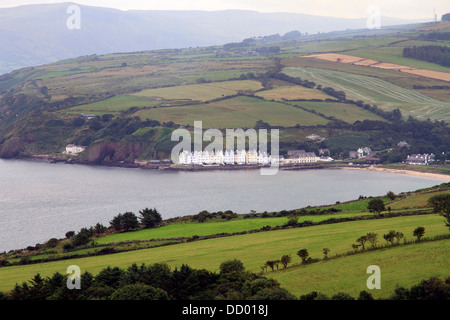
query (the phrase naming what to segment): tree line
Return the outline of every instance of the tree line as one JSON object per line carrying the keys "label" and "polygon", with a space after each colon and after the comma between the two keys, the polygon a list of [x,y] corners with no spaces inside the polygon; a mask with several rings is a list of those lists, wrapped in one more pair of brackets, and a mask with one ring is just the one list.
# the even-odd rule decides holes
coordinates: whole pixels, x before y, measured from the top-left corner
{"label": "tree line", "polygon": [[450,67],[450,48],[445,46],[431,45],[426,46],[412,47],[405,47],[403,50],[403,57],[416,59],[434,63],[447,67]]}
{"label": "tree line", "polygon": [[[141,265],[133,264],[125,269],[109,266],[103,269],[95,276],[87,271],[80,275],[80,289],[69,289],[67,284],[74,279],[69,279],[67,274],[57,272],[46,278],[37,273],[30,281],[15,285],[13,289],[8,292],[0,292],[0,301],[15,300],[173,300],[310,300],[374,300],[372,294],[363,289],[356,298],[345,292],[339,292],[331,296],[315,291],[297,297],[282,287],[278,281],[247,271],[240,260],[235,259],[221,263],[219,272],[211,272],[204,269],[195,269],[185,264],[173,270],[165,263],[157,263],[149,265]],[[398,286],[387,300],[448,300],[450,296],[450,278],[443,280],[436,277],[432,277],[408,288]]]}

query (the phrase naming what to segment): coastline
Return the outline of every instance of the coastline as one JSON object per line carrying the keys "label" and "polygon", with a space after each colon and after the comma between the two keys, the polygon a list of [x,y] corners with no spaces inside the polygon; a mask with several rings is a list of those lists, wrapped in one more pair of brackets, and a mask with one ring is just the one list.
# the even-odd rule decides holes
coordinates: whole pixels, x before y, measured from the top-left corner
{"label": "coastline", "polygon": [[[34,155],[32,156],[23,156],[10,159],[8,160],[15,160],[42,161],[50,163],[60,163],[110,167],[127,168],[150,170],[183,171],[195,172],[200,171],[225,170],[253,170],[271,167],[266,165],[218,165],[196,166],[183,166],[171,164],[151,164],[143,162],[128,163],[124,162],[102,163],[96,163],[85,160],[72,158],[68,159],[54,157],[47,155]],[[307,164],[280,165],[278,169],[282,171],[299,170],[357,170],[374,171],[406,175],[450,181],[450,175],[417,171],[413,170],[385,168],[378,167],[377,165],[363,166],[349,166],[345,163],[336,165],[331,165],[316,163]]]}
{"label": "coastline", "polygon": [[432,173],[422,172],[411,170],[394,169],[386,168],[382,168],[374,166],[371,166],[367,167],[339,167],[339,169],[350,170],[359,170],[374,171],[390,173],[401,174],[405,175],[416,176],[426,178],[433,178],[445,180],[450,181],[450,175]]}

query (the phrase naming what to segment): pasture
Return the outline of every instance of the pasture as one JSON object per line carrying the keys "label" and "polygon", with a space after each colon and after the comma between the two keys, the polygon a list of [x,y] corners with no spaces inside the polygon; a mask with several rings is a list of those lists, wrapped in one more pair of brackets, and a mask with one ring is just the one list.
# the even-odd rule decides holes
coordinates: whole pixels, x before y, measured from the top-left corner
{"label": "pasture", "polygon": [[280,101],[284,99],[288,100],[311,99],[323,99],[332,98],[324,92],[319,90],[315,89],[306,88],[301,86],[282,86],[277,88],[269,90],[262,91],[257,93],[256,95],[262,97],[267,100],[271,100]]}
{"label": "pasture", "polygon": [[[161,247],[86,258],[75,259],[30,265],[25,265],[0,268],[0,291],[11,290],[15,283],[20,283],[26,279],[31,279],[37,272],[44,276],[49,276],[56,272],[65,273],[68,265],[78,265],[83,272],[88,271],[95,274],[107,266],[117,266],[125,268],[132,264],[164,262],[169,264],[172,268],[179,267],[183,264],[187,264],[195,268],[203,268],[213,271],[218,271],[221,262],[231,259],[240,259],[248,271],[260,272],[262,266],[267,260],[278,259],[284,254],[291,254],[294,263],[300,261],[295,252],[305,247],[313,258],[319,258],[323,256],[322,249],[326,247],[330,248],[329,256],[350,251],[352,245],[358,237],[369,232],[374,232],[378,234],[379,243],[384,242],[382,235],[390,230],[403,232],[408,240],[413,240],[412,231],[418,226],[424,226],[426,231],[425,236],[433,236],[448,233],[441,215],[434,215],[411,216],[376,220],[358,221],[299,228],[270,231],[219,238]],[[448,255],[436,252],[433,261],[434,272],[448,272]],[[339,283],[343,285],[355,277],[354,269],[350,268],[339,276]],[[285,277],[280,280],[282,287],[299,286],[295,277]],[[405,252],[405,257],[410,256],[407,251],[416,245],[412,245],[385,250],[396,250],[396,255]],[[325,281],[327,272],[331,274],[330,281],[333,275],[333,270],[328,270],[323,275],[322,281],[310,276],[318,286]],[[430,276],[429,270],[416,269],[421,278]],[[414,264],[403,258],[402,262],[406,268],[415,268]],[[405,278],[404,272],[392,273],[391,277]],[[420,259],[420,255],[414,249],[411,253],[415,260]],[[357,260],[362,257],[376,253],[366,253],[352,257]],[[416,282],[416,278],[407,278],[411,285]],[[447,253],[450,241],[446,240],[445,244]],[[277,274],[268,272],[266,276],[274,276]],[[424,257],[423,261],[430,262],[429,257]],[[340,257],[335,263],[343,261]],[[372,264],[380,261],[373,259]],[[443,261],[447,263],[443,265],[439,261]],[[334,287],[340,290],[340,285]],[[302,288],[310,292],[309,288]],[[312,266],[307,266],[306,270]],[[324,292],[330,294],[334,292]]]}
{"label": "pasture", "polygon": [[246,90],[255,91],[263,88],[262,86],[258,81],[244,80],[242,81],[229,81],[187,85],[144,90],[133,94],[133,96],[153,98],[159,98],[163,100],[174,100],[179,99],[199,101],[202,102],[236,94],[241,90],[246,91]]}
{"label": "pasture", "polygon": [[375,104],[384,109],[391,110],[395,108],[399,108],[404,116],[413,116],[423,120],[429,118],[433,120],[450,120],[450,103],[441,101],[427,96],[421,93],[395,85],[384,80],[374,77],[348,73],[332,70],[313,68],[287,67],[283,70],[288,76],[298,77],[312,81],[322,85],[323,87],[328,86],[345,92],[347,97],[356,101],[360,100],[370,104]]}
{"label": "pasture", "polygon": [[323,114],[328,117],[332,117],[346,122],[352,124],[356,121],[370,120],[385,121],[386,120],[375,114],[362,108],[360,108],[352,104],[328,102],[304,101],[300,101],[291,103],[299,105],[309,110],[312,110],[318,113]]}
{"label": "pasture", "polygon": [[194,121],[203,121],[203,128],[216,128],[220,129],[229,128],[253,128],[256,122],[260,120],[267,122],[273,126],[282,126],[289,127],[298,124],[317,125],[329,123],[327,119],[303,110],[287,105],[275,102],[267,101],[245,96],[241,96],[235,98],[204,104],[181,106],[175,106],[163,108],[156,108],[145,110],[141,110],[134,114],[144,119],[148,118],[163,122],[172,121],[181,125],[193,125]]}

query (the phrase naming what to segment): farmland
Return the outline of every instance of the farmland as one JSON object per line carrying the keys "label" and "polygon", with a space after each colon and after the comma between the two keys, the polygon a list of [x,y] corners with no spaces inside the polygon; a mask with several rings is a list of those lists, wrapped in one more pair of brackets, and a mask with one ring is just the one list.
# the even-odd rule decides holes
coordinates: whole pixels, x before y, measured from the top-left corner
{"label": "farmland", "polygon": [[286,67],[283,72],[293,77],[297,76],[320,83],[324,86],[329,86],[346,92],[347,96],[355,100],[360,100],[376,104],[380,107],[386,109],[399,108],[404,115],[410,115],[418,118],[443,119],[448,119],[450,116],[450,104],[427,96],[423,94],[393,84],[375,77],[345,73],[340,71],[330,70],[315,68],[306,68]]}
{"label": "farmland", "polygon": [[268,101],[264,101],[251,97],[238,97],[234,98],[206,104],[166,107],[168,108],[155,108],[139,111],[135,114],[144,119],[147,118],[157,120],[161,122],[172,121],[181,125],[191,125],[197,120],[202,119],[204,127],[221,129],[224,128],[246,128],[253,127],[258,120],[266,121],[273,126],[294,126],[299,123],[306,123],[313,125],[325,124],[329,121],[326,119],[295,107],[275,102]]}
{"label": "farmland", "polygon": [[[78,265],[83,269],[95,274],[105,266],[110,265],[125,267],[133,263],[139,264],[144,263],[166,262],[172,267],[179,266],[184,263],[196,268],[204,268],[217,271],[219,266],[222,261],[235,258],[241,260],[247,269],[255,272],[259,271],[261,266],[269,259],[278,258],[283,254],[291,254],[294,259],[298,250],[306,247],[312,257],[322,257],[322,248],[327,247],[331,249],[330,255],[347,252],[358,237],[368,232],[374,232],[382,234],[392,230],[403,232],[408,239],[412,239],[412,230],[419,225],[426,227],[427,236],[432,236],[444,233],[446,229],[440,216],[436,215],[426,215],[366,221],[359,221],[302,228],[263,232],[193,242],[114,254],[110,255],[78,259],[71,259],[69,263]],[[29,279],[37,272],[45,276],[58,271],[63,273],[68,265],[68,261],[57,261],[43,264],[8,267],[0,269],[0,290],[11,288],[15,282],[20,282],[24,279]],[[448,259],[441,255],[448,249],[449,241],[445,240],[438,243],[437,251],[433,254],[439,257],[434,266],[434,274],[446,275]],[[332,294],[338,291],[352,291],[351,286],[358,275],[347,271],[334,281],[339,281],[341,285],[328,288],[327,294]],[[395,254],[391,250],[398,251],[400,255],[409,256],[408,251],[415,248],[416,244],[407,246],[362,254],[362,257],[372,256],[376,263],[386,255],[390,257]],[[283,273],[269,272],[265,276],[279,278],[283,286],[296,286],[297,281],[289,281],[289,276],[283,279]],[[354,260],[351,270],[358,268],[360,255],[353,258],[345,258],[344,263],[350,263]],[[403,259],[402,263],[406,266],[411,262],[419,260],[424,264],[428,256],[413,257],[411,261]],[[420,274],[416,271],[416,276],[399,281],[402,285],[413,284]],[[329,278],[326,273],[322,275],[321,284],[334,279],[334,273],[330,271]],[[311,287],[300,287],[295,290],[297,294],[306,294]],[[302,271],[304,267],[294,267],[288,270],[294,274]],[[323,267],[312,265],[305,268],[319,268]],[[386,297],[392,291],[382,291]],[[433,243],[425,246],[436,247]],[[363,275],[367,266],[364,264]]]}

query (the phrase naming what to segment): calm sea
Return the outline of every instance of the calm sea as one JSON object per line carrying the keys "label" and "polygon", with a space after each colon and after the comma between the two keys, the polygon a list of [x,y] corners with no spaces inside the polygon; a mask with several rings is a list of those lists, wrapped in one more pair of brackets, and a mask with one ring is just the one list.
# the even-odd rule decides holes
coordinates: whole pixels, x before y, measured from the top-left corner
{"label": "calm sea", "polygon": [[120,213],[131,211],[138,215],[138,211],[146,207],[158,209],[164,218],[195,214],[203,210],[212,212],[230,210],[239,213],[247,213],[253,210],[258,212],[300,208],[310,205],[332,204],[338,201],[352,200],[361,196],[375,196],[385,194],[389,191],[397,193],[441,184],[443,180],[369,171],[339,170],[279,171],[277,175],[267,176],[261,175],[258,170],[187,172],[168,172],[148,170],[60,164],[52,164],[44,162],[12,160],[0,160],[0,252],[42,243],[53,237],[62,238],[68,230],[78,231],[83,227],[90,227],[99,222],[107,226],[112,218]]}

